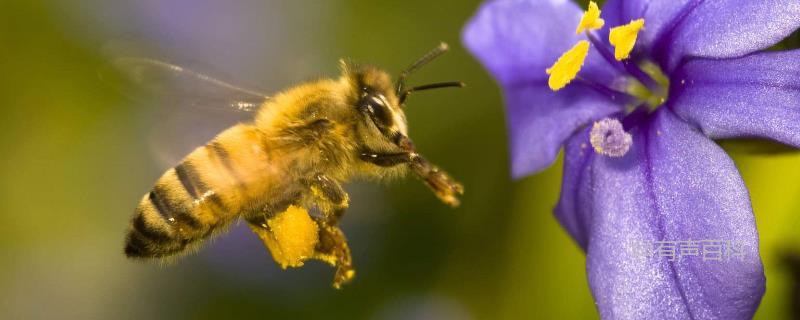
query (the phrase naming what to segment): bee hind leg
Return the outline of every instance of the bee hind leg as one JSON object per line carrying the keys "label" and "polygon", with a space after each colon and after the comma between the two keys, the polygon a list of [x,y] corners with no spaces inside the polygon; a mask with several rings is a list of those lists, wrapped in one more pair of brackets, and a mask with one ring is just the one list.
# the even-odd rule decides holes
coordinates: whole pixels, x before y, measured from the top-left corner
{"label": "bee hind leg", "polygon": [[313,202],[322,211],[322,216],[315,218],[319,226],[318,241],[313,258],[323,261],[336,268],[332,287],[339,289],[344,284],[352,280],[355,274],[350,251],[345,235],[337,225],[344,214],[349,205],[349,196],[339,183],[335,180],[322,173],[318,173],[306,180]]}
{"label": "bee hind leg", "polygon": [[352,265],[352,260],[350,250],[343,232],[340,228],[334,225],[327,225],[322,221],[319,231],[319,241],[315,249],[315,258],[325,262],[336,268],[333,283],[333,288],[340,289],[342,285],[351,281],[355,275],[355,271]]}

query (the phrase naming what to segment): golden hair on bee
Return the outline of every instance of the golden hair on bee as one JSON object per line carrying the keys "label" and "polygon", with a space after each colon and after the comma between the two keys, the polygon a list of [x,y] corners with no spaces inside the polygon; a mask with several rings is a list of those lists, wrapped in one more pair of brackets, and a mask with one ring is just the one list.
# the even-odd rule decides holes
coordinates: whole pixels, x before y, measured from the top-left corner
{"label": "golden hair on bee", "polygon": [[[129,224],[124,252],[128,257],[141,259],[154,258],[163,259],[196,250],[204,240],[225,230],[234,220],[244,219],[269,250],[276,262],[284,268],[301,266],[307,259],[318,259],[335,267],[334,286],[338,287],[351,280],[354,275],[348,244],[338,224],[349,204],[349,197],[341,185],[355,178],[385,179],[398,177],[410,172],[419,178],[446,204],[456,206],[463,187],[419,154],[408,136],[408,127],[403,108],[406,99],[412,92],[438,88],[464,86],[459,82],[445,82],[406,88],[405,81],[410,74],[446,51],[448,46],[442,44],[405,69],[394,83],[388,73],[377,67],[341,61],[341,76],[336,79],[323,79],[298,85],[266,99],[259,107],[252,122],[240,123],[222,132],[210,142],[194,150],[173,168],[166,171],[139,203]],[[196,78],[230,90],[265,97],[251,90],[243,89],[177,66],[151,59],[128,59],[126,63],[137,68],[154,68]],[[308,214],[311,209],[319,210],[319,214]]]}

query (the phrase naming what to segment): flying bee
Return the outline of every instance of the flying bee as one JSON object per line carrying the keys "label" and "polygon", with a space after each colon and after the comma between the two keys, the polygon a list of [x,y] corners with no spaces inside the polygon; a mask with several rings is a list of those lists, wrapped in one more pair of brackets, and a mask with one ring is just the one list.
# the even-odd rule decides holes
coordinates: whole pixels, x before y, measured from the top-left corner
{"label": "flying bee", "polygon": [[[210,85],[235,92],[259,103],[238,102],[231,105],[242,110],[258,105],[253,122],[240,123],[225,130],[208,143],[194,150],[178,164],[164,173],[136,207],[126,235],[124,253],[131,258],[165,258],[194,250],[205,240],[241,217],[261,239],[281,266],[300,266],[306,259],[319,259],[336,268],[333,284],[337,288],[352,279],[354,272],[347,240],[337,225],[348,207],[349,199],[341,184],[356,178],[390,178],[412,173],[424,182],[440,200],[451,206],[459,205],[458,196],[464,192],[462,186],[419,154],[410,139],[403,109],[406,99],[413,92],[444,87],[463,87],[461,82],[443,82],[408,88],[405,83],[407,76],[448,50],[447,45],[443,43],[403,70],[394,83],[388,73],[376,67],[341,61],[341,76],[336,79],[323,79],[298,85],[268,98],[255,91],[239,88],[208,76],[157,60],[128,58],[119,61],[122,67],[137,75],[155,70],[195,79]],[[307,215],[310,208],[317,208],[319,215]]]}

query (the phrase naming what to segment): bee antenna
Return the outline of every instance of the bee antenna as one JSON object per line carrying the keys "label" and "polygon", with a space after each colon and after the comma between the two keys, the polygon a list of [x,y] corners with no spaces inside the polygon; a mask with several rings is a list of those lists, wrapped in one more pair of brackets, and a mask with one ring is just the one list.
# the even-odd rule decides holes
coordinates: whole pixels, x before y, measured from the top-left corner
{"label": "bee antenna", "polygon": [[412,92],[419,91],[442,88],[455,87],[460,88],[465,87],[465,83],[458,81],[454,81],[452,82],[444,82],[434,83],[413,87],[407,90],[403,91],[400,95],[399,99],[401,106],[405,101],[406,99]]}
{"label": "bee antenna", "polygon": [[449,50],[449,46],[445,42],[441,42],[437,47],[428,52],[402,71],[401,72],[398,78],[396,85],[397,88],[396,93],[399,94],[403,93],[405,85],[405,81],[406,77],[433,60],[443,54]]}

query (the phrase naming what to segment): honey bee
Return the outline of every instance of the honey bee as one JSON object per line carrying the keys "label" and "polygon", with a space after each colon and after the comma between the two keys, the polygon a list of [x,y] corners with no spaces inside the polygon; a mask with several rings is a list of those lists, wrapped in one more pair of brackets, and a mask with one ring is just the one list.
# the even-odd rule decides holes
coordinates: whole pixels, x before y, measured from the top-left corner
{"label": "honey bee", "polygon": [[[353,278],[354,272],[346,239],[338,224],[348,207],[349,197],[341,185],[355,178],[395,178],[411,172],[422,180],[440,200],[451,206],[457,206],[464,187],[417,152],[409,137],[403,107],[410,93],[429,89],[464,86],[459,82],[443,82],[408,88],[404,82],[410,74],[448,50],[447,44],[442,43],[402,71],[394,83],[388,73],[376,67],[340,60],[341,74],[337,79],[323,79],[298,85],[268,98],[256,92],[234,86],[202,74],[157,60],[129,58],[123,62],[137,72],[156,69],[196,79],[250,97],[264,100],[259,104],[233,103],[235,109],[258,105],[253,121],[235,125],[217,135],[212,141],[196,149],[158,179],[152,190],[141,199],[130,222],[125,240],[124,253],[131,258],[145,259],[152,258],[161,259],[196,250],[202,241],[220,232],[239,218],[244,219],[272,253],[274,259],[284,267],[301,265],[306,259],[319,259],[336,268],[333,284],[336,289]],[[320,214],[308,215],[308,209],[316,208]]]}

